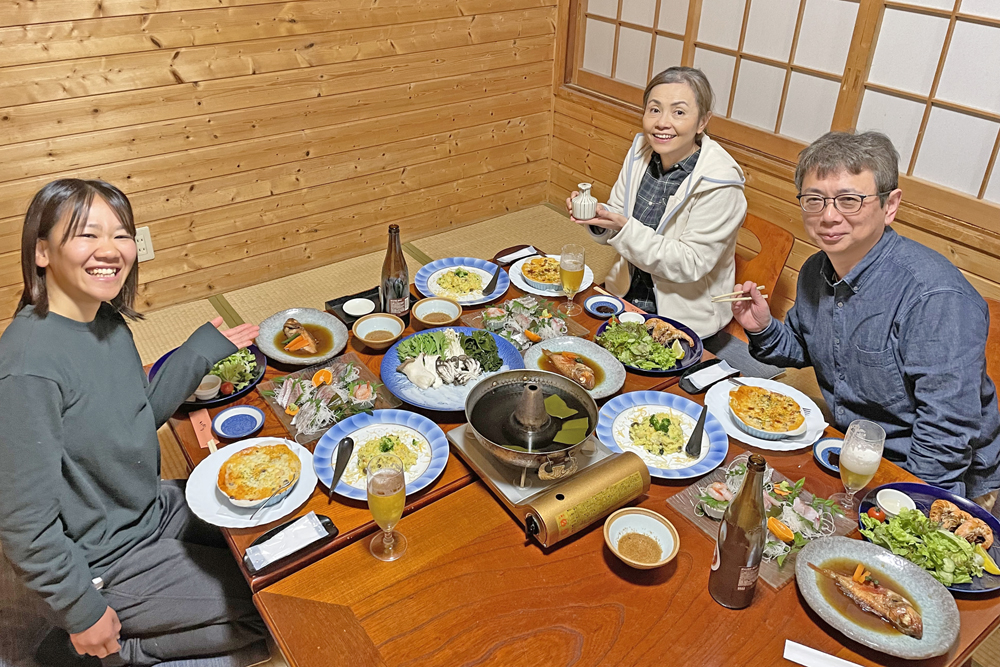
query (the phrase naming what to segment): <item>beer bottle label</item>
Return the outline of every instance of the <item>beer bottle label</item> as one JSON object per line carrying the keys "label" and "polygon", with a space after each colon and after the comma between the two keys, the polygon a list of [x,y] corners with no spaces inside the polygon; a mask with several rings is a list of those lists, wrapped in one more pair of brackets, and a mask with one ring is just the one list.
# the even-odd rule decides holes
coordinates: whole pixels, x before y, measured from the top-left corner
{"label": "beer bottle label", "polygon": [[403,298],[395,299],[387,299],[387,313],[395,315],[404,315],[409,309],[409,295],[407,295]]}
{"label": "beer bottle label", "polygon": [[739,578],[737,585],[737,590],[745,590],[754,586],[758,578],[759,572],[759,564],[758,566],[748,567],[741,567]]}

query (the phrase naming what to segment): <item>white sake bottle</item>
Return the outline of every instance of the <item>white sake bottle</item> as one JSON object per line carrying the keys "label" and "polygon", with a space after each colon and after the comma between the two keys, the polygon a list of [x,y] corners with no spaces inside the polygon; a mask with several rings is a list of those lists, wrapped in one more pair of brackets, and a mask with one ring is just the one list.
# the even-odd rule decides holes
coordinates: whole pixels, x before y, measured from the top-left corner
{"label": "white sake bottle", "polygon": [[594,218],[596,214],[597,199],[590,194],[592,184],[588,183],[578,183],[579,194],[571,200],[572,206],[573,217],[579,220],[588,220]]}

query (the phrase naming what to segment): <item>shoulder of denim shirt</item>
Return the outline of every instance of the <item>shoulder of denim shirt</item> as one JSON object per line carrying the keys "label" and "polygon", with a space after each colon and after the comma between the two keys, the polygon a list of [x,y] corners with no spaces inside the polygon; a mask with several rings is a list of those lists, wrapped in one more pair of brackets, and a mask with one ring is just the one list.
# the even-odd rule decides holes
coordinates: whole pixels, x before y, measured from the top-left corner
{"label": "shoulder of denim shirt", "polygon": [[911,299],[918,300],[939,293],[956,293],[963,296],[976,305],[984,315],[988,310],[985,300],[955,265],[944,255],[918,242],[900,235],[891,252],[887,255],[884,270],[898,280],[903,281]]}

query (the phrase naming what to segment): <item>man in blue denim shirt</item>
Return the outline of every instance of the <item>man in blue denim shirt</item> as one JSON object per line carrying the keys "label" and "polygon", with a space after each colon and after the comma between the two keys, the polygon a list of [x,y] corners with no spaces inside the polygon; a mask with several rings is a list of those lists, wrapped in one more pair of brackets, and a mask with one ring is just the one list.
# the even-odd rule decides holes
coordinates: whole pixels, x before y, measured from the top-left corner
{"label": "man in blue denim shirt", "polygon": [[995,388],[985,371],[985,350],[988,328],[988,309],[983,299],[946,257],[890,229],[903,195],[898,188],[898,155],[887,136],[874,132],[855,135],[830,132],[802,152],[795,177],[806,232],[821,250],[804,262],[798,280],[796,302],[783,323],[771,317],[767,304],[752,282],[736,287],[750,294],[753,300],[733,303],[734,316],[749,334],[751,354],[762,362],[791,367],[813,366],[837,428],[844,432],[852,420],[863,418],[879,423],[886,432],[884,456],[925,481],[972,499],[1000,489],[1000,415]]}

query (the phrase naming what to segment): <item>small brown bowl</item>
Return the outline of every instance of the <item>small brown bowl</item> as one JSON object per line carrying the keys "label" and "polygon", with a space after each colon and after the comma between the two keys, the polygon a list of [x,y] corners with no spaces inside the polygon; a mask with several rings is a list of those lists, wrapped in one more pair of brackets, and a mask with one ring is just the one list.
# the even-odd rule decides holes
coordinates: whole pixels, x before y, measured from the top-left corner
{"label": "small brown bowl", "polygon": [[352,327],[352,333],[368,347],[374,350],[383,350],[388,348],[400,338],[405,328],[404,322],[395,315],[383,313],[373,313],[362,317],[355,321]]}
{"label": "small brown bowl", "polygon": [[[625,507],[608,516],[604,526],[604,536],[606,544],[617,557],[629,566],[639,569],[651,569],[663,566],[675,557],[679,550],[680,539],[676,529],[670,521],[656,512],[640,507]],[[633,560],[618,552],[618,543],[622,536],[630,532],[635,532],[653,538],[661,547],[661,559],[653,563],[646,563]]]}
{"label": "small brown bowl", "polygon": [[411,307],[411,316],[425,328],[432,328],[450,326],[458,322],[463,312],[463,308],[457,301],[442,297],[430,297],[419,300]]}

